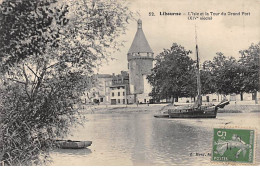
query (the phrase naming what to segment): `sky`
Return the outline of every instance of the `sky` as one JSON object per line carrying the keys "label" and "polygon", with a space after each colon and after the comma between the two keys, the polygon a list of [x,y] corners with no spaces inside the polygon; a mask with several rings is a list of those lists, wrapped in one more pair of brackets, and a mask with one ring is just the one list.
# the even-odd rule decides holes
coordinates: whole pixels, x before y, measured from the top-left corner
{"label": "sky", "polygon": [[[239,51],[246,49],[253,43],[258,43],[260,40],[260,0],[234,0],[230,1],[226,0],[129,0],[130,4],[129,9],[139,13],[145,35],[153,51],[155,56],[165,49],[169,49],[174,42],[185,47],[185,49],[193,51],[191,57],[195,59],[195,24],[197,28],[197,42],[199,46],[199,52],[201,63],[206,60],[212,60],[217,52],[221,52],[228,56],[239,58]],[[121,38],[127,41],[120,51],[115,53],[111,56],[116,59],[103,64],[97,72],[100,73],[118,74],[123,70],[127,70],[127,54],[137,30],[137,24],[135,20],[129,23],[126,35],[121,36]],[[217,16],[212,16],[212,20],[200,20],[200,18],[193,20],[188,20],[188,12],[194,12],[203,13],[207,12],[211,16],[210,12],[221,13]],[[163,12],[181,13],[181,16],[163,16],[158,13]],[[228,12],[235,13],[240,12],[240,15],[232,16],[228,15]],[[149,16],[149,12],[154,12],[155,16]],[[250,11],[250,15],[242,15],[242,12],[249,13]],[[226,13],[226,15],[221,15],[222,11]]]}

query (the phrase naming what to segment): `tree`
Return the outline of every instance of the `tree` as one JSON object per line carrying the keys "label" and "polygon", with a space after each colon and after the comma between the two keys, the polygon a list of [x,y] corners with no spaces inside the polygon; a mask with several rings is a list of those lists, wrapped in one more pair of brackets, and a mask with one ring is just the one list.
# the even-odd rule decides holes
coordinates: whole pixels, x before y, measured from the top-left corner
{"label": "tree", "polygon": [[212,62],[209,62],[209,66],[211,70],[211,79],[213,83],[212,87],[216,89],[212,91],[218,92],[217,93],[226,95],[234,93],[238,94],[240,93],[242,98],[243,91],[244,92],[243,88],[241,75],[244,71],[240,68],[239,64],[234,57],[227,57],[222,53],[220,52],[215,55],[218,55],[214,57]]}
{"label": "tree", "polygon": [[175,43],[174,42],[170,49],[166,49],[157,56],[156,57],[156,62],[155,66],[152,70],[152,74],[146,77],[153,88],[151,95],[156,99],[172,98],[172,99],[180,97],[188,96],[193,97],[196,95],[196,77],[194,69],[194,61],[188,56],[192,52],[189,50],[185,50],[185,48]]}
{"label": "tree", "polygon": [[201,78],[201,82],[202,94],[207,94],[216,93],[216,83],[214,77],[213,69],[213,65],[211,64],[214,64],[210,61],[206,61],[202,64],[202,68],[200,72]]}
{"label": "tree", "polygon": [[107,58],[108,53],[118,48],[121,43],[116,38],[125,31],[127,22],[132,16],[125,3],[119,3],[113,0],[107,1],[67,1],[43,0],[21,1],[6,0],[1,4],[0,29],[0,55],[1,81],[0,94],[1,129],[2,135],[1,139],[0,150],[3,154],[2,160],[8,165],[37,165],[44,164],[48,158],[48,153],[55,145],[54,139],[58,137],[62,137],[69,133],[70,126],[77,123],[80,116],[75,116],[78,112],[73,103],[81,102],[80,97],[88,87],[85,78],[91,74],[94,68],[100,64],[102,60]]}
{"label": "tree", "polygon": [[259,77],[260,71],[259,73],[260,65],[260,60],[259,62],[260,54],[260,42],[257,44],[251,44],[251,45],[248,49],[240,51],[241,56],[239,60],[240,65],[241,67],[244,71],[243,75],[242,73],[243,84],[245,92],[254,93],[255,101],[256,105],[258,103],[257,96],[257,91],[259,91],[260,89],[259,84],[260,86]]}

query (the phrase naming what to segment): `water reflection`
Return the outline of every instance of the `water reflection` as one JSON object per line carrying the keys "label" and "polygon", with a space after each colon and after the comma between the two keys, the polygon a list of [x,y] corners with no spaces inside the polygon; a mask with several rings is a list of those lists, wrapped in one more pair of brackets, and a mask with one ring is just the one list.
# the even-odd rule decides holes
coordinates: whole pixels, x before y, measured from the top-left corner
{"label": "water reflection", "polygon": [[86,156],[90,154],[91,153],[92,153],[91,149],[85,148],[83,149],[55,149],[53,152],[53,153],[58,154],[60,154],[62,156]]}
{"label": "water reflection", "polygon": [[155,148],[156,152],[152,154],[162,156],[157,161],[156,156],[152,159],[156,159],[155,163],[160,162],[166,155],[167,161],[163,161],[164,164],[173,165],[189,165],[193,164],[200,165],[207,164],[209,161],[208,157],[200,157],[203,163],[198,162],[198,159],[194,160],[195,157],[190,157],[190,153],[205,153],[210,152],[211,144],[211,133],[203,131],[203,129],[199,127],[194,127],[181,124],[177,119],[171,120],[165,119],[167,120],[158,120],[154,122],[153,128],[154,132],[153,143],[153,147]]}

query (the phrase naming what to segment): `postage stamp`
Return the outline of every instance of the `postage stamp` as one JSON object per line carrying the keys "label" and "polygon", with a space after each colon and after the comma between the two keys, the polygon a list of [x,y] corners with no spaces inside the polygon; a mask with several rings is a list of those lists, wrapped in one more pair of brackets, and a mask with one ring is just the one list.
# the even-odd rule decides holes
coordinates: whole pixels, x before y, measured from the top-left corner
{"label": "postage stamp", "polygon": [[255,136],[255,130],[249,129],[236,129],[218,128],[214,128],[213,146],[212,157],[212,161],[217,162],[215,161],[222,162],[226,162],[245,163],[249,163],[249,164],[254,162]]}

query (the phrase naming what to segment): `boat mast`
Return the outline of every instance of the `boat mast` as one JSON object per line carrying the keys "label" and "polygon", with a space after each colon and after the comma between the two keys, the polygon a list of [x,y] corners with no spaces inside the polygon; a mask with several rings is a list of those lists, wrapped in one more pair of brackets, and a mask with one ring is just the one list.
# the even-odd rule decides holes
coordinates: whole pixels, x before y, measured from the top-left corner
{"label": "boat mast", "polygon": [[201,90],[201,86],[200,71],[199,59],[198,50],[197,37],[196,24],[195,26],[195,34],[196,46],[196,50],[197,64],[196,63],[197,71],[196,69],[197,77],[197,94],[198,92],[197,98],[197,103],[199,108],[202,104]]}

